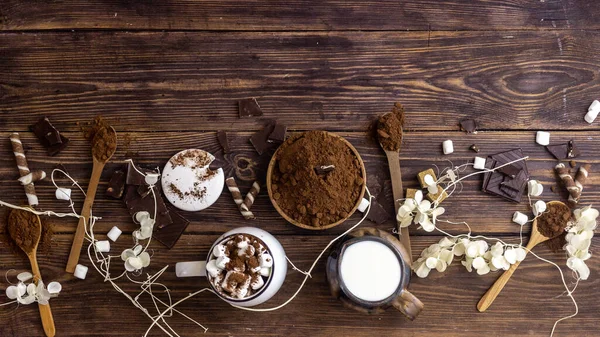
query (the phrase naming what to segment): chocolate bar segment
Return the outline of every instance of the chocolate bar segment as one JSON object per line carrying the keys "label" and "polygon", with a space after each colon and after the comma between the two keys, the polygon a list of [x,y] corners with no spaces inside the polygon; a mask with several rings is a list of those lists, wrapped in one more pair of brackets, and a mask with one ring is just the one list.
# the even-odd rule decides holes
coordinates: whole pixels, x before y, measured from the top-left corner
{"label": "chocolate bar segment", "polygon": [[270,123],[261,130],[256,132],[249,140],[259,155],[261,155],[270,147],[270,143],[268,143],[268,137],[272,132],[274,128],[274,123]]}
{"label": "chocolate bar segment", "polygon": [[387,212],[383,207],[383,206],[373,199],[371,202],[370,210],[366,218],[378,224],[380,224],[386,221],[390,218],[390,216]]}
{"label": "chocolate bar segment", "polygon": [[462,131],[466,131],[468,133],[476,133],[477,129],[477,124],[475,120],[471,119],[465,119],[460,121],[460,126]]}
{"label": "chocolate bar segment", "polygon": [[287,126],[280,124],[276,124],[272,132],[269,136],[268,138],[268,142],[273,143],[281,143],[285,141],[286,134],[287,130]]}
{"label": "chocolate bar segment", "polygon": [[178,213],[174,211],[169,211],[172,216],[173,223],[166,227],[156,229],[153,234],[153,238],[161,243],[170,249],[173,247],[189,224],[190,222]]}
{"label": "chocolate bar segment", "polygon": [[[127,185],[124,200],[127,206],[129,212],[131,216],[140,211],[146,211],[153,217],[155,213],[155,203],[151,193],[144,197],[141,196],[138,191],[139,186],[131,185]],[[156,206],[156,211],[155,228],[162,228],[171,225],[173,222],[161,194],[159,185],[153,186],[156,197],[157,195]]]}
{"label": "chocolate bar segment", "polygon": [[[520,171],[516,174],[514,179],[509,175],[499,172],[501,169],[491,172],[485,174],[482,190],[487,193],[499,196],[514,202],[520,202],[528,179],[529,179],[529,174],[526,163],[523,159],[505,167],[513,166]],[[486,162],[486,168],[495,168],[524,157],[521,149],[514,149],[489,156]],[[514,172],[514,169],[509,169],[508,173]]]}
{"label": "chocolate bar segment", "polygon": [[52,125],[47,117],[42,117],[38,122],[34,124],[29,127],[31,131],[35,134],[38,139],[47,150],[48,155],[53,156],[57,154],[65,148],[69,142],[69,139],[64,136]]}
{"label": "chocolate bar segment", "polygon": [[120,170],[116,170],[111,177],[105,194],[111,198],[120,199],[123,195],[125,188],[126,176],[124,171]]}
{"label": "chocolate bar segment", "polygon": [[223,149],[224,154],[225,153],[229,153],[230,152],[230,148],[227,136],[227,133],[224,131],[218,131],[217,134],[217,138],[219,143]]}
{"label": "chocolate bar segment", "polygon": [[249,98],[247,99],[243,99],[238,101],[239,113],[239,118],[260,116],[264,115],[258,103],[255,98]]}
{"label": "chocolate bar segment", "polygon": [[511,178],[515,178],[521,171],[522,170],[513,165],[506,165],[508,166],[504,166],[498,169],[498,173],[499,172]]}

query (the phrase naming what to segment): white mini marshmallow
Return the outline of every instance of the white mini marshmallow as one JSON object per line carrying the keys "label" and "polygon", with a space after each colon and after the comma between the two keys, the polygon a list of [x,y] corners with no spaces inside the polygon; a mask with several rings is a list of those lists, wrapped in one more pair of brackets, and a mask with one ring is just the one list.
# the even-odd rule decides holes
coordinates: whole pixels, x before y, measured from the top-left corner
{"label": "white mini marshmallow", "polygon": [[217,244],[213,249],[212,254],[217,258],[225,255],[226,248],[225,245],[219,244]]}
{"label": "white mini marshmallow", "polygon": [[474,169],[482,170],[485,169],[486,158],[476,156],[474,159],[474,166],[473,164]]}
{"label": "white mini marshmallow", "polygon": [[533,196],[540,196],[543,192],[543,185],[538,182],[539,181],[533,180],[529,180],[527,184],[528,186],[528,195]]}
{"label": "white mini marshmallow", "polygon": [[77,264],[74,272],[74,276],[80,279],[84,280],[88,271],[88,267],[84,266],[80,264]]}
{"label": "white mini marshmallow", "polygon": [[60,188],[59,186],[55,192],[55,197],[59,200],[70,200],[71,196],[71,189],[65,188]]}
{"label": "white mini marshmallow", "polygon": [[446,154],[450,154],[454,152],[453,144],[452,140],[445,140],[442,145],[443,147],[443,153]]}
{"label": "white mini marshmallow", "polygon": [[254,281],[252,281],[250,285],[253,290],[257,290],[263,287],[264,283],[264,282],[263,278],[259,276],[260,277],[256,277]]}
{"label": "white mini marshmallow", "polygon": [[536,143],[543,146],[549,145],[550,141],[550,133],[548,132],[542,131],[538,131],[536,135]]}
{"label": "white mini marshmallow", "polygon": [[522,226],[528,221],[528,216],[520,212],[516,211],[513,216],[512,221]]}
{"label": "white mini marshmallow", "polygon": [[238,248],[243,251],[247,246],[248,248],[248,241],[243,240],[245,241],[240,241],[237,245]]}
{"label": "white mini marshmallow", "polygon": [[264,267],[268,268],[272,267],[273,263],[273,259],[270,254],[269,254],[266,253],[259,256],[259,263],[261,267],[266,268]]}
{"label": "white mini marshmallow", "polygon": [[369,204],[369,202],[366,198],[362,198],[362,199],[358,207],[358,210],[362,213],[364,213],[366,210]]}
{"label": "white mini marshmallow", "polygon": [[148,173],[145,177],[144,179],[146,184],[150,185],[154,185],[158,182],[159,174],[157,173]]}
{"label": "white mini marshmallow", "polygon": [[226,266],[229,261],[230,263],[230,258],[226,256],[223,255],[223,256],[218,257],[216,261],[216,266],[221,269],[225,269]]}
{"label": "white mini marshmallow", "polygon": [[111,251],[110,250],[110,242],[107,240],[102,240],[100,241],[96,241],[95,244],[96,248],[99,252],[103,252],[103,253]]}
{"label": "white mini marshmallow", "polygon": [[113,226],[113,228],[108,232],[107,237],[114,242],[118,239],[122,232],[117,226]]}
{"label": "white mini marshmallow", "polygon": [[535,216],[539,216],[540,215],[547,209],[545,201],[539,200],[534,204],[533,208],[533,212]]}
{"label": "white mini marshmallow", "polygon": [[433,185],[435,182],[434,177],[429,174],[428,174],[424,176],[423,181],[424,181],[426,185]]}
{"label": "white mini marshmallow", "polygon": [[584,118],[586,122],[591,123],[589,124],[593,123],[596,118],[600,112],[600,103],[598,100],[594,100],[590,106],[589,105],[588,111]]}
{"label": "white mini marshmallow", "polygon": [[263,267],[265,268],[261,268],[260,272],[261,276],[268,277],[270,276],[271,272],[271,268]]}
{"label": "white mini marshmallow", "polygon": [[252,245],[248,245],[245,249],[238,249],[237,253],[239,257],[240,256],[246,255],[249,256],[253,256],[255,253],[255,249]]}
{"label": "white mini marshmallow", "polygon": [[214,260],[210,260],[206,265],[206,270],[208,274],[212,277],[216,277],[220,272],[222,270],[218,268],[216,264],[216,260],[212,259]]}

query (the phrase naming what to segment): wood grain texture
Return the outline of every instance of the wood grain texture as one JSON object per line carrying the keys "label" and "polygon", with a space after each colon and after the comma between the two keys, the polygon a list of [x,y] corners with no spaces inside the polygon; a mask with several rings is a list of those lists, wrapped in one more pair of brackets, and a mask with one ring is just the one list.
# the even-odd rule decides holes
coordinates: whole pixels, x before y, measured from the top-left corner
{"label": "wood grain texture", "polygon": [[[425,309],[414,322],[410,322],[393,309],[380,316],[367,316],[347,309],[330,295],[325,277],[324,260],[319,263],[306,287],[295,300],[279,311],[272,313],[251,313],[233,309],[210,294],[200,294],[177,308],[209,327],[208,336],[371,336],[379,334],[389,336],[429,336],[433,335],[454,336],[484,335],[497,336],[548,336],[554,320],[573,312],[572,302],[565,296],[558,297],[563,291],[558,270],[529,256],[522,264],[495,303],[486,313],[477,313],[476,302],[500,274],[495,272],[482,276],[467,272],[462,266],[454,264],[443,274],[433,271],[428,279],[413,278],[408,289],[425,303]],[[64,286],[60,296],[52,301],[58,336],[141,336],[151,322],[121,295],[116,293],[96,272],[90,270],[85,281],[79,280],[64,272],[64,262],[68,256],[72,234],[55,235],[51,255],[40,255],[39,260],[45,280],[58,280]],[[150,273],[166,265],[170,267],[160,280],[172,289],[172,298],[179,299],[208,285],[203,279],[176,279],[174,271],[174,262],[198,259],[205,254],[219,233],[202,235],[184,235],[179,243],[169,252],[156,243],[151,245],[154,251]],[[598,277],[600,270],[599,264],[590,262],[591,274],[590,280],[581,283],[575,295],[580,307],[579,316],[559,324],[557,336],[594,336],[586,330],[596,326],[600,292]],[[277,235],[290,259],[300,268],[307,268],[318,253],[333,236],[322,233],[318,235]],[[20,306],[18,319],[14,319],[12,308],[2,308],[0,314],[4,323],[0,327],[1,336],[40,336],[42,332],[36,306]],[[303,275],[289,270],[286,281],[278,294],[263,307],[273,306],[282,303],[297,289]],[[25,270],[26,262],[24,257],[16,257],[3,251],[0,255],[0,275],[10,268]],[[204,336],[198,328],[181,317],[176,316],[168,319],[182,336]],[[534,250],[541,256],[564,266],[565,258],[563,254],[550,253],[543,245]],[[441,237],[412,237],[413,248],[420,251]],[[125,248],[130,243],[123,236],[112,248],[115,253]],[[126,282],[120,282],[126,291],[135,294],[140,290]],[[600,248],[600,240],[594,239],[591,249],[597,252]],[[154,329],[150,336],[165,336],[158,329]],[[147,298],[141,297],[141,302],[151,306]],[[87,257],[82,257],[83,263],[88,264]],[[115,265],[115,273],[122,267]],[[564,268],[567,278],[571,274]]]}
{"label": "wood grain texture", "polygon": [[248,31],[273,30],[493,30],[520,29],[563,29],[598,28],[597,19],[594,14],[600,10],[598,2],[589,0],[546,0],[542,1],[510,0],[493,1],[489,0],[393,1],[336,1],[332,0],[256,1],[229,0],[225,1],[197,1],[175,0],[163,1],[93,0],[83,3],[72,0],[53,2],[37,0],[23,3],[17,0],[5,0],[1,6],[0,27],[4,30],[89,29],[158,30],[168,29],[187,30],[244,30]]}
{"label": "wood grain texture", "polygon": [[[281,33],[85,32],[0,34],[0,112],[0,125],[9,130],[22,130],[37,116],[48,115],[64,130],[77,130],[76,122],[101,114],[119,119],[120,130],[177,131],[256,130],[262,127],[265,119],[274,118],[294,129],[321,129],[365,132],[375,117],[390,110],[394,102],[399,101],[406,105],[408,130],[456,130],[455,124],[460,118],[475,117],[484,130],[564,129],[577,130],[600,130],[597,123],[589,125],[582,119],[600,87],[599,55],[600,31],[509,31],[500,32],[320,32]],[[255,96],[265,112],[262,119],[238,119],[236,100]]]}

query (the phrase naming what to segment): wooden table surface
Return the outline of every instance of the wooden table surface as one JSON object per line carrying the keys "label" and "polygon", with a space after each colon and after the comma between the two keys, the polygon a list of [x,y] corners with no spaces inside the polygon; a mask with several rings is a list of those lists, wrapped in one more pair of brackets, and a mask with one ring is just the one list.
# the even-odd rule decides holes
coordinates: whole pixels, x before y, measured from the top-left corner
{"label": "wooden table surface", "polygon": [[[101,217],[95,232],[105,233],[116,224],[126,232],[111,250],[118,253],[132,243],[128,239],[135,228],[123,203],[103,196],[110,174],[129,157],[141,164],[162,166],[175,152],[192,147],[218,152],[217,129],[229,132],[233,151],[224,158],[226,175],[235,175],[244,191],[256,177],[263,177],[269,157],[256,155],[247,138],[272,118],[287,125],[291,131],[327,130],[339,133],[356,146],[366,164],[368,186],[390,213],[394,211],[387,163],[370,130],[375,117],[390,110],[395,101],[403,102],[407,112],[406,131],[401,157],[404,187],[416,187],[416,173],[432,166],[460,165],[473,159],[469,146],[477,143],[483,156],[520,146],[528,157],[531,176],[544,184],[544,200],[565,198],[549,189],[556,181],[551,168],[556,164],[544,148],[535,144],[535,130],[549,130],[553,143],[574,139],[582,151],[580,161],[593,163],[591,180],[585,187],[582,203],[597,203],[600,196],[600,123],[588,124],[582,120],[592,100],[600,98],[600,2],[591,0],[542,0],[340,1],[326,0],[264,1],[143,1],[91,0],[35,1],[3,0],[0,6],[0,139],[0,200],[18,204],[25,201],[8,138],[9,132],[20,131],[31,168],[50,171],[60,163],[85,187],[92,169],[90,150],[79,128],[99,114],[110,120],[119,134],[118,151],[103,175],[93,213]],[[211,294],[202,294],[178,306],[180,310],[207,326],[209,336],[548,336],[555,320],[575,310],[564,293],[557,269],[528,256],[488,312],[478,313],[475,305],[499,274],[475,275],[455,262],[444,274],[433,271],[427,279],[413,278],[409,288],[426,306],[414,323],[392,310],[377,316],[366,316],[346,309],[329,294],[322,260],[304,290],[286,307],[273,313],[251,313],[235,310]],[[306,270],[325,244],[360,219],[358,213],[340,227],[322,232],[304,231],[286,223],[276,212],[263,191],[252,209],[259,218],[251,222],[242,219],[229,193],[225,190],[215,205],[205,211],[183,214],[192,222],[173,250],[154,243],[150,273],[170,265],[161,279],[176,300],[207,285],[205,280],[175,278],[174,263],[202,258],[220,233],[249,224],[269,231],[281,241],[291,261]],[[63,272],[77,220],[49,218],[56,231],[50,252],[38,256],[45,281],[60,280],[64,289],[59,297],[51,301],[58,336],[142,336],[151,322],[91,269],[85,282]],[[475,232],[518,243],[519,227],[510,221],[513,211],[527,211],[526,203],[516,204],[480,192],[480,177],[466,180],[462,192],[444,202],[447,219],[470,222]],[[591,279],[581,282],[575,294],[580,315],[559,324],[555,336],[599,336],[600,293],[598,256],[591,257]],[[39,336],[43,334],[36,305],[0,307],[0,336]],[[27,127],[43,115],[47,116],[72,142],[57,157],[49,157]],[[9,269],[28,270],[28,261],[0,244],[0,276]],[[255,96],[265,112],[261,118],[238,119],[236,100]],[[66,203],[55,200],[53,186],[47,181],[36,185],[42,208],[67,211]],[[283,288],[267,305],[281,304],[296,290],[303,276],[290,270]],[[442,237],[411,228],[413,255]],[[194,324],[176,315],[168,319],[182,337],[203,335]],[[457,121],[467,116],[479,120],[481,132],[474,136],[458,131]],[[552,253],[543,245],[535,252],[561,265],[571,283],[564,253]],[[456,152],[446,157],[441,152],[441,141],[452,138]],[[8,209],[1,207],[0,228],[4,234]],[[461,225],[442,225],[450,233],[464,233]],[[375,227],[390,231],[396,223],[392,220]],[[600,251],[600,239],[593,238],[592,253]],[[122,281],[123,288],[132,294],[138,288]],[[75,195],[76,208],[80,209],[83,197]],[[155,327],[150,336],[165,335]],[[86,256],[80,262],[92,267]],[[1,291],[9,285],[1,279]]]}

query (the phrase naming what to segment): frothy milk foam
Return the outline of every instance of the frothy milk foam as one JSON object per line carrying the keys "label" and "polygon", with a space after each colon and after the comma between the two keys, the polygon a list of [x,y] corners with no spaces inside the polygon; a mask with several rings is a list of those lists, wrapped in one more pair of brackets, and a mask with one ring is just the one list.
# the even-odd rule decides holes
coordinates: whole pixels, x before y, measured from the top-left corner
{"label": "frothy milk foam", "polygon": [[394,252],[386,245],[376,241],[366,240],[352,244],[345,249],[341,259],[340,274],[342,279],[348,290],[355,296],[366,301],[380,301],[392,295],[398,288],[401,278],[401,267],[400,262]]}

